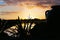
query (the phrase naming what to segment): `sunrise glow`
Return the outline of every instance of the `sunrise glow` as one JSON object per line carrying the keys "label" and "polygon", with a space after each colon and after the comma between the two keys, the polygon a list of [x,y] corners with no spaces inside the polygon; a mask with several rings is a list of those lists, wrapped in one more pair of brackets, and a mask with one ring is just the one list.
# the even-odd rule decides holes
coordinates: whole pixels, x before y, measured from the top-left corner
{"label": "sunrise glow", "polygon": [[[17,19],[19,15],[20,19],[29,19],[28,17],[29,17],[30,14],[31,19],[37,18],[37,19],[46,19],[46,17],[45,17],[45,12],[46,10],[50,9],[49,6],[48,7],[45,7],[41,5],[36,5],[36,2],[29,2],[29,1],[26,1],[26,2],[21,2],[21,3],[19,3],[17,5],[15,5],[14,6],[12,5],[12,6],[8,6],[6,7],[7,9],[5,10],[5,9],[3,9],[4,11],[3,12],[6,12],[7,11],[8,13],[4,13],[3,15],[0,15],[0,18],[2,18],[2,19]],[[16,13],[13,13],[13,12],[16,12]],[[10,9],[11,7],[12,9]],[[8,9],[9,8],[9,10]],[[7,7],[8,7],[8,8]],[[16,9],[16,10],[15,9]],[[11,13],[10,13],[11,12]]]}

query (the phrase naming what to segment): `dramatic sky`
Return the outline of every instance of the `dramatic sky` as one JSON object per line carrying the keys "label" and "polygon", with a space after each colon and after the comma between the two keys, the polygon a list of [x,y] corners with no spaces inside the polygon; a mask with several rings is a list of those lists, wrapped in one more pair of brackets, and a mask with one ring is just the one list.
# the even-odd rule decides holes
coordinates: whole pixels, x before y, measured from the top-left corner
{"label": "dramatic sky", "polygon": [[60,5],[60,0],[0,0],[0,18],[3,19],[17,19],[18,15],[21,19],[26,19],[30,16],[32,18],[46,19],[45,18],[45,11],[51,9],[50,7],[53,5]]}

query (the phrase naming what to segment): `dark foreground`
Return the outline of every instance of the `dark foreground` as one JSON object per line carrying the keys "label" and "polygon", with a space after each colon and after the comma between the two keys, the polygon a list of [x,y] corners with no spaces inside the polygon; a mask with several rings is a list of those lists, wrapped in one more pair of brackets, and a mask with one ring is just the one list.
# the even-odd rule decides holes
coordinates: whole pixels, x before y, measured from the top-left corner
{"label": "dark foreground", "polygon": [[[39,20],[39,19],[34,19],[32,20],[32,19],[28,19],[28,20],[20,20],[18,16],[18,20],[0,20],[0,38],[1,40],[49,40],[49,39],[52,39],[54,40],[57,39],[57,40],[60,39],[60,5],[52,6],[51,8],[52,8],[51,10],[48,10],[45,13],[46,14],[46,20]],[[8,29],[9,28],[13,26],[18,25],[18,30],[17,31],[19,32],[14,34],[14,35],[10,36],[7,35],[6,33],[4,33],[4,30]],[[31,29],[33,23],[36,24],[33,29]],[[21,24],[23,23],[25,24],[24,28],[23,29]],[[25,29],[25,27],[28,27]],[[18,35],[18,36],[15,36],[15,35]],[[29,24],[30,23],[30,24]],[[27,25],[26,25],[27,24]],[[29,25],[30,25],[30,26]],[[12,30],[12,29],[11,29]],[[13,30],[14,31],[14,30]],[[10,31],[9,31],[10,32]]]}
{"label": "dark foreground", "polygon": [[[39,20],[39,19],[25,19],[25,20],[20,20],[18,19],[18,20],[1,20],[1,21],[3,25],[1,25],[2,27],[1,28],[2,28],[2,32],[0,33],[0,38],[1,40],[40,40],[40,39],[47,39],[48,36],[48,33],[47,32],[46,20]],[[20,35],[16,37],[9,36],[6,33],[4,33],[4,30],[5,30],[11,27],[11,26],[18,25],[18,33],[16,35]],[[30,33],[30,35],[27,35],[27,29],[25,30],[25,28],[23,30],[21,25],[22,23],[25,23],[25,24],[27,23],[28,24],[28,23],[31,23],[31,25],[34,23],[36,24],[34,27],[34,28],[28,31]],[[4,25],[4,23],[7,23]],[[28,26],[31,27],[31,26]],[[4,25],[4,26],[3,25]]]}

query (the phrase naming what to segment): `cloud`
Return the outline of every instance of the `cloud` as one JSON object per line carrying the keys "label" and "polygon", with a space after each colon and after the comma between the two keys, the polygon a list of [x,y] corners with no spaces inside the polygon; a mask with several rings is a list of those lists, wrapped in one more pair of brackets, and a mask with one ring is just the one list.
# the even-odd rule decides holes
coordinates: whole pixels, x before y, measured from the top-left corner
{"label": "cloud", "polygon": [[4,0],[4,2],[6,2],[8,4],[16,4],[21,2],[30,1],[31,2],[32,1],[37,2],[41,4],[58,4],[56,5],[60,4],[60,0]]}
{"label": "cloud", "polygon": [[5,14],[16,13],[20,11],[22,9],[16,6],[6,6],[4,7],[0,7],[0,14]]}
{"label": "cloud", "polygon": [[0,12],[0,15],[2,15],[14,13],[14,14],[19,12]]}
{"label": "cloud", "polygon": [[0,5],[0,8],[7,6],[5,5]]}

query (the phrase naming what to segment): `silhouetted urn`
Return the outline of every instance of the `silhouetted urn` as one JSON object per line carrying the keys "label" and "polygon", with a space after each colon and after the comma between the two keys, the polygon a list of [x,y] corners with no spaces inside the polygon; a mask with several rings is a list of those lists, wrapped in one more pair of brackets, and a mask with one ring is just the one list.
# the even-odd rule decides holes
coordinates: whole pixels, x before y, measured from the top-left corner
{"label": "silhouetted urn", "polygon": [[56,6],[52,6],[51,9],[52,10],[48,10],[45,12],[46,18],[50,18],[58,16],[57,17],[60,15],[60,5],[54,5]]}

